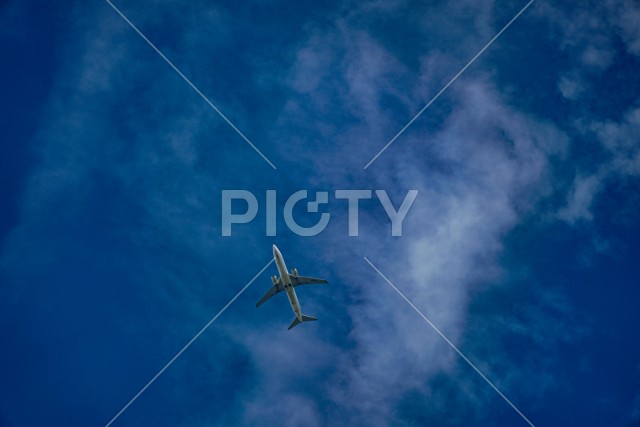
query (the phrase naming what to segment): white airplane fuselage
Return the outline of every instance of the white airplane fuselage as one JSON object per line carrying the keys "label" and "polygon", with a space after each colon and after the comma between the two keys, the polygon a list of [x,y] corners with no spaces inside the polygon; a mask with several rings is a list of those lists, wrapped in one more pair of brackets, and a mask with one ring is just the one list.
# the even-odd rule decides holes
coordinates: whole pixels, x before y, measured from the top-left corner
{"label": "white airplane fuselage", "polygon": [[289,300],[291,307],[299,321],[302,321],[302,314],[299,302],[293,286],[282,255],[277,247],[273,244],[273,252],[275,261],[280,275],[280,279]]}

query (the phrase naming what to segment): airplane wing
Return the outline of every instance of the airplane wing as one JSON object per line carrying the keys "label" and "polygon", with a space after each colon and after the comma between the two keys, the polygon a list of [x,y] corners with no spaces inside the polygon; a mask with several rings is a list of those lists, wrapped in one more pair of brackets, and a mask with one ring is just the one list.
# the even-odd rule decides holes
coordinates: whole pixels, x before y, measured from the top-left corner
{"label": "airplane wing", "polygon": [[256,305],[256,307],[258,307],[275,295],[279,292],[283,291],[284,289],[281,283],[281,279],[278,279],[278,282],[270,288],[264,296],[260,299]]}
{"label": "airplane wing", "polygon": [[314,278],[310,277],[300,276],[296,276],[290,275],[291,282],[294,287],[301,285],[314,284],[327,284],[328,282],[327,280]]}

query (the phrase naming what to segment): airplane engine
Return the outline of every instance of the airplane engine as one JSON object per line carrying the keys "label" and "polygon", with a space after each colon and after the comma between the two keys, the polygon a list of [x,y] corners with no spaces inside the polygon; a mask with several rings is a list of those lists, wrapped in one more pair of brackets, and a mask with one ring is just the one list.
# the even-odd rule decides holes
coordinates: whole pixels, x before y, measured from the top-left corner
{"label": "airplane engine", "polygon": [[293,268],[292,270],[292,274],[294,277],[298,277],[298,272],[296,268]]}
{"label": "airplane engine", "polygon": [[271,277],[271,279],[274,285],[278,284],[277,283],[277,278],[275,275]]}

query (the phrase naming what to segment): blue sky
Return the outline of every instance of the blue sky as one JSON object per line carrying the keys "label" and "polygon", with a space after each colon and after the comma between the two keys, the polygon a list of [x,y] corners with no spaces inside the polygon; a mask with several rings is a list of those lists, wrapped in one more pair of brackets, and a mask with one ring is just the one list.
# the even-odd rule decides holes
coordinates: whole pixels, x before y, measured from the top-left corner
{"label": "blue sky", "polygon": [[[119,1],[115,5],[274,163],[274,170],[105,2],[4,2],[0,7],[0,46],[3,62],[0,162],[0,337],[0,426],[104,425],[272,258],[271,245],[278,244],[290,269],[330,280],[330,286],[298,290],[303,312],[320,320],[286,331],[293,315],[282,294],[256,310],[255,303],[271,285],[272,265],[112,424],[120,426],[332,425],[403,426],[528,425],[364,260],[368,258],[536,425],[640,426],[640,343],[638,336],[640,289],[640,141],[640,6],[633,1],[533,3],[369,168],[365,164],[527,3],[512,1],[419,2],[410,0],[330,3]],[[403,224],[403,237],[392,237],[390,222],[377,198],[360,201],[360,236],[349,237],[346,201],[333,198],[335,189],[385,189],[397,206],[410,188],[420,191]],[[315,237],[299,237],[287,228],[281,213],[287,197],[300,190],[329,192],[330,225]],[[256,219],[221,237],[221,194],[224,189],[252,190],[261,205]],[[265,191],[278,190],[277,237],[265,236]],[[295,211],[301,224],[313,224],[318,214]]]}

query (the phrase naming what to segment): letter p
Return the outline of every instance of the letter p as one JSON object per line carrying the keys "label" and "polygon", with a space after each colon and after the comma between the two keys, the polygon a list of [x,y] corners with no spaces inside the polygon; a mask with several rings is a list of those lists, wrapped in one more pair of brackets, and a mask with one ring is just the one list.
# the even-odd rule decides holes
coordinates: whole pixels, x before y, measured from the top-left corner
{"label": "letter p", "polygon": [[[231,224],[239,224],[248,223],[256,217],[258,209],[258,203],[256,197],[248,191],[244,190],[222,190],[222,210],[221,214],[222,226],[222,236],[231,236]],[[247,207],[246,212],[239,214],[232,214],[232,199],[243,200],[247,201]]]}

